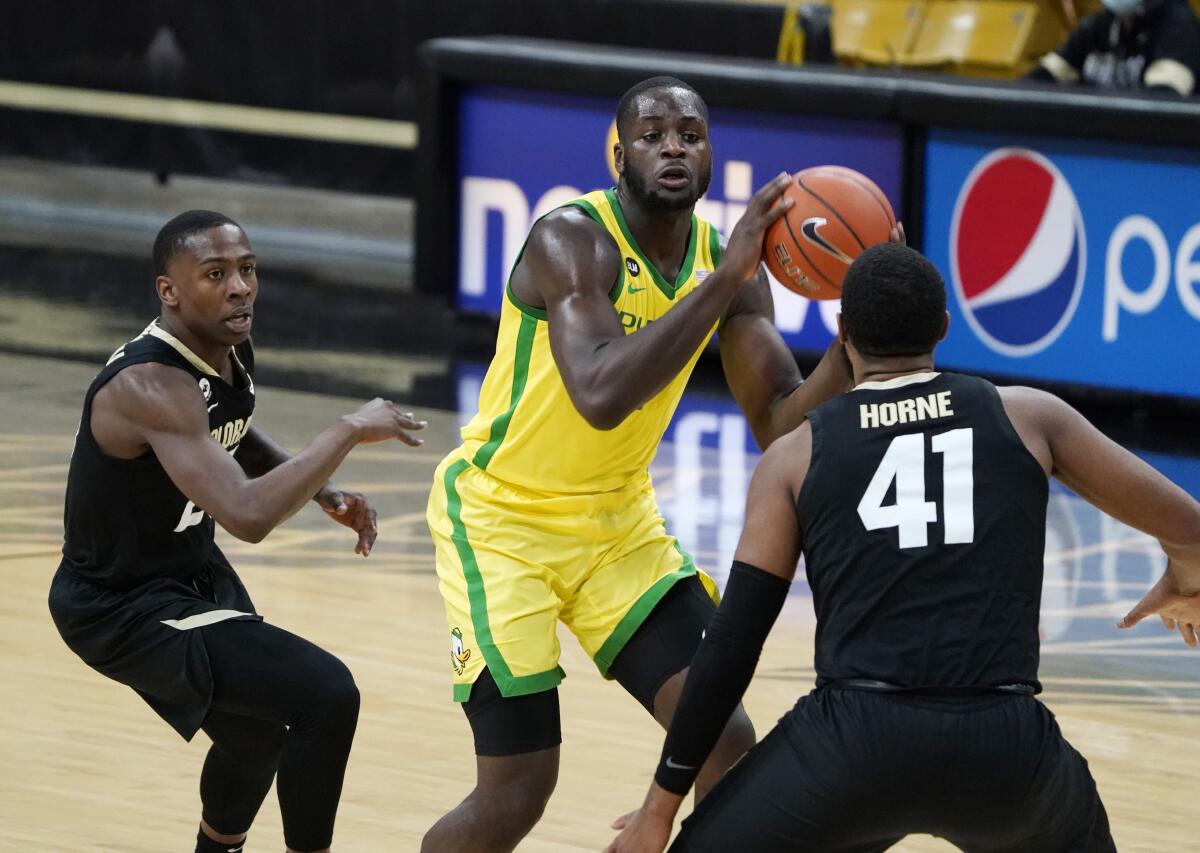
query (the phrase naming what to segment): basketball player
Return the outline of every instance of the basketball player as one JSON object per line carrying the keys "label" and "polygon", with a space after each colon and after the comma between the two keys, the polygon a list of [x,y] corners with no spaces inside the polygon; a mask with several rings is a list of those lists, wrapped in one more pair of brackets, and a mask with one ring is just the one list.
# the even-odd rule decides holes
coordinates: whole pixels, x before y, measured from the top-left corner
{"label": "basketball player", "polygon": [[[615,679],[663,725],[669,724],[688,663],[714,609],[708,581],[665,529],[647,470],[699,355],[715,331],[730,387],[762,447],[794,428],[814,406],[848,387],[849,373],[840,345],[834,344],[804,384],[793,358],[774,327],[770,289],[758,263],[766,228],[792,205],[778,199],[790,178],[780,174],[757,193],[725,246],[715,228],[692,213],[709,184],[712,165],[706,104],[692,87],[674,78],[656,77],[633,86],[617,104],[616,188],[587,194],[536,222],[506,286],[496,354],[482,386],[479,413],[463,430],[464,441],[438,468],[427,512],[452,639],[453,697],[463,705],[474,735],[478,775],[475,789],[425,835],[423,851],[511,851],[538,821],[557,780],[560,740],[557,621],[565,622],[605,677]],[[698,797],[755,741],[751,723],[739,707],[699,776]]]}
{"label": "basketball player", "polygon": [[364,496],[329,485],[328,478],[355,444],[397,439],[414,446],[422,442],[404,432],[425,426],[379,398],[336,422],[293,458],[250,423],[255,403],[250,333],[258,284],[255,257],[243,229],[223,214],[197,210],[181,214],[164,225],[153,244],[160,317],[112,356],[88,389],[68,475],[63,559],[51,585],[48,605],[65,643],[93,669],[132,688],[187,741],[201,728],[213,740],[200,779],[202,815],[196,853],[241,850],[248,830],[278,770],[278,792],[286,844],[291,851],[328,850],[359,705],[358,689],[343,662],[304,639],[264,622],[214,540],[214,520],[240,540],[257,542],[311,499],[357,534],[356,554],[368,555],[377,536],[375,512]]}
{"label": "basketball player", "polygon": [[905,247],[883,244],[861,254],[845,276],[838,334],[853,367],[855,389],[816,408],[805,424],[767,449],[749,488],[744,528],[724,598],[693,663],[649,794],[609,853],[663,850],[679,804],[749,682],[765,639],[782,606],[802,552],[816,612],[816,690],[802,698],[687,819],[671,851],[883,851],[911,832],[936,835],[967,851],[1113,851],[1107,818],[1085,760],[1065,741],[1051,713],[1038,701],[1038,628],[1048,484],[1052,474],[1106,513],[1159,539],[1169,558],[1166,577],[1124,625],[1151,611],[1179,621],[1190,644],[1200,617],[1200,506],[1182,490],[1100,433],[1072,408],[1050,394],[1022,387],[998,388],[976,377],[934,372],[933,351],[948,327],[943,280],[926,258]]}

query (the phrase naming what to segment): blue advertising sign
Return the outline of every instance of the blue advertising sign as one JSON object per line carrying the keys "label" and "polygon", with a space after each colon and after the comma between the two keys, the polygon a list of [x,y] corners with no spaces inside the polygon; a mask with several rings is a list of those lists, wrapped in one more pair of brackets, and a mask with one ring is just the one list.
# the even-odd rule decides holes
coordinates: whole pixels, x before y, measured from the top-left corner
{"label": "blue advertising sign", "polygon": [[1200,398],[1200,384],[1195,369],[1200,352],[1200,151],[999,135],[934,129],[929,134],[926,157],[924,251],[946,277],[952,323],[949,335],[938,351],[939,363],[947,367],[1153,393]]}
{"label": "blue advertising sign", "polygon": [[[614,112],[616,99],[483,86],[464,89],[459,103],[458,178],[459,182],[457,306],[464,310],[498,314],[505,282],[533,221],[558,206],[589,191],[614,185],[611,149],[615,139]],[[714,153],[713,179],[708,194],[697,206],[696,212],[728,236],[758,186],[782,170],[795,171],[815,165],[840,164],[864,173],[878,184],[899,214],[902,143],[898,126],[888,122],[771,114],[716,108],[711,110],[711,135]],[[836,327],[837,302],[811,303],[774,283],[777,325],[793,349],[823,350]]]}

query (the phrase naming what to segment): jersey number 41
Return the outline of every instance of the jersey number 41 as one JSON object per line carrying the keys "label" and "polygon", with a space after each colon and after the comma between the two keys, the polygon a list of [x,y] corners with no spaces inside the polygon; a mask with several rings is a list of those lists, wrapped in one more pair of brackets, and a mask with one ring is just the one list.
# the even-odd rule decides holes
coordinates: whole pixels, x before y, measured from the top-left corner
{"label": "jersey number 41", "polygon": [[[868,531],[897,528],[899,549],[928,546],[928,525],[938,521],[938,504],[926,500],[925,482],[926,462],[926,434],[918,433],[898,436],[892,440],[858,505],[858,514]],[[945,545],[972,543],[974,536],[973,473],[973,429],[962,428],[931,436],[931,452],[943,455],[943,493],[942,519]],[[895,502],[887,505],[882,504],[894,481],[895,485]]]}

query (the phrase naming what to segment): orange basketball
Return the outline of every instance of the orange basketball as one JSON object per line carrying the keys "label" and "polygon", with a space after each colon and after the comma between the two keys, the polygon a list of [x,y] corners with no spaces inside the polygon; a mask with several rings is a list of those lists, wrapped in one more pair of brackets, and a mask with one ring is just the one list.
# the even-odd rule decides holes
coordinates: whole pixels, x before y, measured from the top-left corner
{"label": "orange basketball", "polygon": [[866,248],[888,241],[896,220],[888,199],[874,182],[854,170],[838,166],[819,166],[797,172],[783,195],[794,199],[794,206],[768,229],[764,242],[763,259],[772,275],[787,288],[809,299],[822,300],[839,298],[844,275],[851,262]]}

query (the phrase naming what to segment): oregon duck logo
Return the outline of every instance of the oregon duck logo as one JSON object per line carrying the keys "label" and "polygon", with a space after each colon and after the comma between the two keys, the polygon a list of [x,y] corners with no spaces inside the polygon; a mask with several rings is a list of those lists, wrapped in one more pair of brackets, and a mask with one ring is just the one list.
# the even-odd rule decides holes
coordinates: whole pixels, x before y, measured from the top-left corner
{"label": "oregon duck logo", "polygon": [[464,648],[461,630],[456,627],[451,630],[451,652],[452,666],[456,674],[462,675],[465,670],[467,661],[471,658],[471,650]]}

